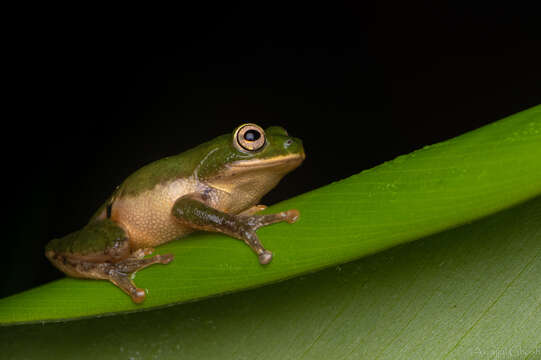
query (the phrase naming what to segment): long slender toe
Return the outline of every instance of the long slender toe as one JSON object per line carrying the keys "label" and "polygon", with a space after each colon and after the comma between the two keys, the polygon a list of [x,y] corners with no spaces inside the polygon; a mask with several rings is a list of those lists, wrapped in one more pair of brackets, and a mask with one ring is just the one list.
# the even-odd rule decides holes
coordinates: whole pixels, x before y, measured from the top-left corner
{"label": "long slender toe", "polygon": [[164,264],[169,264],[174,259],[174,255],[172,254],[165,254],[163,255],[159,255],[155,256],[158,257],[159,261],[159,263]]}

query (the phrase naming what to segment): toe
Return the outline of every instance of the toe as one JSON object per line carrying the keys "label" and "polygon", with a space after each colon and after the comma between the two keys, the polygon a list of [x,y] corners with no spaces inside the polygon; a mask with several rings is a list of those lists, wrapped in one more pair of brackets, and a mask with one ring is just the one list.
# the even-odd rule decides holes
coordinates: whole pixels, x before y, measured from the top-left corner
{"label": "toe", "polygon": [[145,300],[146,296],[146,294],[144,290],[140,288],[136,288],[134,292],[132,293],[131,297],[134,303],[141,303]]}
{"label": "toe", "polygon": [[285,220],[289,223],[293,223],[297,221],[299,219],[300,213],[299,211],[295,209],[292,209],[285,212],[286,214],[286,218]]}
{"label": "toe", "polygon": [[271,262],[273,255],[271,251],[266,250],[261,254],[259,256],[259,260],[260,264],[264,265],[269,263]]}

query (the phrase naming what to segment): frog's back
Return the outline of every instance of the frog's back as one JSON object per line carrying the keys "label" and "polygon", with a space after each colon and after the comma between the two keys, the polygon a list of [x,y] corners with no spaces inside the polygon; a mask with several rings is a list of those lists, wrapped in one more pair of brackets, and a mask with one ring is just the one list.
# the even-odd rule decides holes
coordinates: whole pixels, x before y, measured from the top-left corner
{"label": "frog's back", "polygon": [[146,191],[150,190],[161,183],[167,182],[166,179],[189,177],[192,171],[190,161],[183,161],[181,153],[180,155],[163,158],[148,164],[140,168],[129,176],[116,188],[112,194],[98,209],[91,218],[90,222],[108,217],[108,212],[112,210],[110,208],[117,199],[126,196],[135,196]]}
{"label": "frog's back", "polygon": [[198,161],[198,157],[190,156],[191,151],[185,153],[160,159],[144,166],[133,173],[127,178],[124,181],[115,192],[119,196],[136,196],[143,192],[151,190],[156,186],[181,178],[185,178],[191,176]]}
{"label": "frog's back", "polygon": [[130,175],[118,188],[118,196],[135,196],[145,191],[150,190],[156,186],[162,184],[178,179],[191,177],[207,156],[225,143],[229,143],[229,135],[225,135],[197,146],[180,154],[160,159],[144,166]]}

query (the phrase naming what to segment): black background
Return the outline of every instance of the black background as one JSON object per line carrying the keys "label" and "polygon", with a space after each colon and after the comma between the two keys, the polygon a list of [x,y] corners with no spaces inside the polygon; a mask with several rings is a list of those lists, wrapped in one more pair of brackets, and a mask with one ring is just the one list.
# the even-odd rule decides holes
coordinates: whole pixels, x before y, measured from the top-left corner
{"label": "black background", "polygon": [[429,144],[436,143],[541,103],[540,11],[516,4],[505,7],[491,3],[429,2],[344,3],[329,2],[324,5],[273,2],[245,5],[177,4],[178,8],[65,8],[23,9],[13,16],[3,44],[4,84],[8,94],[4,99],[4,162],[6,230],[3,240],[7,270],[2,277],[2,297],[63,276],[42,256],[45,242],[82,227],[95,210],[127,175],[148,162],[183,151],[228,131],[244,122],[255,122],[263,126],[280,125],[304,141],[307,157],[303,166],[291,174],[265,198],[268,205],[346,177]]}

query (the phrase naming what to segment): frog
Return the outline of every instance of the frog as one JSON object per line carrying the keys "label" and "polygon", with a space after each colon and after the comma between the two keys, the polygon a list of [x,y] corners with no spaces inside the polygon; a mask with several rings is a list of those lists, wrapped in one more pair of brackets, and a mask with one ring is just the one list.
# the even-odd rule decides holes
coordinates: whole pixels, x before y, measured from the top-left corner
{"label": "frog", "polygon": [[98,209],[82,229],[52,240],[45,247],[45,255],[54,266],[69,277],[108,280],[128,295],[135,304],[143,303],[147,295],[145,290],[136,286],[133,280],[136,272],[154,264],[169,264],[174,258],[174,254],[162,254],[151,256],[159,245],[183,238],[196,231],[203,231],[221,233],[244,242],[256,254],[261,265],[270,264],[274,254],[263,246],[255,231],[261,227],[281,222],[294,223],[299,219],[300,213],[296,208],[271,214],[258,214],[267,207],[259,203],[261,198],[277,185],[284,176],[299,166],[306,157],[302,140],[291,136],[283,127],[271,126],[265,130],[257,124],[247,123],[236,127],[232,133],[219,136],[182,153],[161,159],[144,166],[126,178]]}

